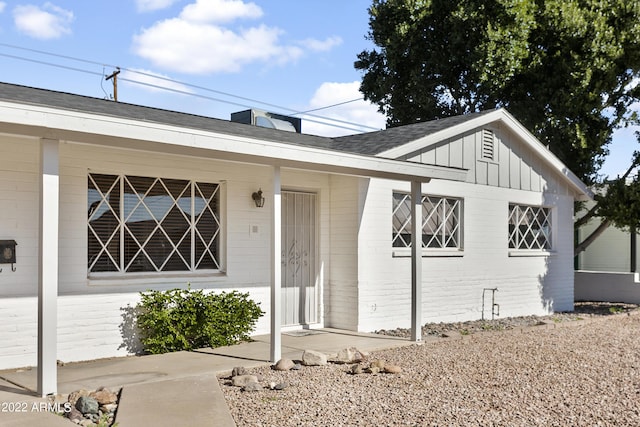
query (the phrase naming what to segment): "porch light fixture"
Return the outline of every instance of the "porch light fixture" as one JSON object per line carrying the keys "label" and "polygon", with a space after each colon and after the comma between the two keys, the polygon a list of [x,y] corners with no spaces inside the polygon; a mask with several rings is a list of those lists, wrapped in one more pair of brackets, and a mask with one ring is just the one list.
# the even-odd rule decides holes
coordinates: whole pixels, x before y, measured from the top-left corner
{"label": "porch light fixture", "polygon": [[256,207],[261,208],[264,206],[265,200],[263,193],[261,189],[260,188],[257,192],[253,192],[252,197],[252,198],[255,203]]}

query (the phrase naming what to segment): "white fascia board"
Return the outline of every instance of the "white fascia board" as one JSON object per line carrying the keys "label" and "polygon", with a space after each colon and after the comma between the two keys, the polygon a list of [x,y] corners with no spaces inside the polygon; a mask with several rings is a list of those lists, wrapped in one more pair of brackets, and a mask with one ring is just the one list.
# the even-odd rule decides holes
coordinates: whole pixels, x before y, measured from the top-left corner
{"label": "white fascia board", "polygon": [[46,107],[4,102],[0,102],[0,122],[4,131],[81,143],[183,155],[189,155],[256,164],[270,165],[341,174],[391,179],[427,182],[431,179],[440,179],[462,181],[466,179],[467,170],[416,163],[372,156],[366,156],[291,144],[281,143],[227,134],[156,123]]}
{"label": "white fascia board", "polygon": [[398,158],[408,155],[431,145],[460,135],[486,125],[499,121],[503,123],[524,140],[534,152],[558,172],[578,195],[577,200],[590,200],[594,197],[592,191],[561,161],[549,150],[527,129],[505,109],[498,109],[493,112],[485,114],[460,124],[440,131],[381,153],[378,155],[387,158]]}

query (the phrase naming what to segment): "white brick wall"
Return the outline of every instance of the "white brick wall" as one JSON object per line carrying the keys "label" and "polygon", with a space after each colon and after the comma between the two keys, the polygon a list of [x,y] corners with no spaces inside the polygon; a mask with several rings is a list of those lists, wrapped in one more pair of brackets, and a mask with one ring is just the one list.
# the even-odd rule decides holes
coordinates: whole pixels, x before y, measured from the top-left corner
{"label": "white brick wall", "polygon": [[326,325],[331,327],[358,330],[358,280],[357,276],[358,268],[358,254],[357,243],[359,226],[358,221],[361,201],[359,197],[361,183],[359,179],[350,177],[331,176],[331,228],[330,235],[331,243],[329,284]]}
{"label": "white brick wall", "polygon": [[[255,334],[268,333],[270,310],[270,223],[269,192],[271,177],[271,168],[210,160],[113,149],[99,149],[84,145],[62,142],[60,146],[60,268],[58,310],[58,358],[66,362],[128,354],[121,331],[123,308],[137,304],[140,291],[190,286],[216,292],[235,289],[250,293],[250,297],[259,302],[266,314],[259,320]],[[172,276],[152,275],[134,278],[87,279],[87,241],[87,176],[88,172],[188,179],[221,183],[224,191],[222,207],[225,236],[223,247],[225,271],[208,277],[185,275]],[[14,239],[18,241],[18,256],[17,271],[13,273],[8,265],[0,277],[0,341],[7,344],[0,345],[0,369],[36,364],[37,340],[38,140],[32,139],[0,136],[0,219],[0,239]],[[329,271],[329,222],[330,196],[328,175],[284,170],[282,176],[283,188],[317,192],[319,209],[318,245],[320,249],[317,261],[319,273]],[[264,209],[256,208],[250,195],[260,187],[268,199]],[[249,233],[253,224],[258,227],[258,234]],[[322,319],[323,307],[321,298],[318,309]],[[321,292],[326,288],[321,282]]]}
{"label": "white brick wall", "polygon": [[[545,314],[551,310],[571,310],[573,305],[572,222],[573,200],[569,197],[470,184],[434,181],[423,186],[423,193],[464,197],[464,256],[449,257],[423,256],[423,321],[429,322],[472,320],[482,318],[482,288],[499,288],[495,295],[502,317],[535,314]],[[359,306],[359,326],[362,331],[410,326],[410,257],[393,257],[391,243],[392,190],[409,191],[409,183],[372,180],[360,231]],[[555,251],[551,256],[521,257],[509,256],[507,237],[507,215],[509,202],[536,205],[558,204],[554,214]],[[485,317],[491,317],[491,292],[485,295]]]}

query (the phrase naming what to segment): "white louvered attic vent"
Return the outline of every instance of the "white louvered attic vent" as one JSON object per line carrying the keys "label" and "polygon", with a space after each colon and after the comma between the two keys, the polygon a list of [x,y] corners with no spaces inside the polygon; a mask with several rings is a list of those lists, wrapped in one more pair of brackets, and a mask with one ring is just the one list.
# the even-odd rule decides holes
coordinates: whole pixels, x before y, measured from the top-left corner
{"label": "white louvered attic vent", "polygon": [[482,134],[481,159],[486,160],[495,161],[495,143],[494,132],[488,129],[483,129]]}

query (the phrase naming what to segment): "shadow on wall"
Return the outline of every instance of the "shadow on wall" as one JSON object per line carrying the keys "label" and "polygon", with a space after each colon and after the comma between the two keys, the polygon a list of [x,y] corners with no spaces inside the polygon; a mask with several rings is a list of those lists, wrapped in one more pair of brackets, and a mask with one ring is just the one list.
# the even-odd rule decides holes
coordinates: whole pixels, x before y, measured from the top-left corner
{"label": "shadow on wall", "polygon": [[555,296],[553,292],[553,285],[550,281],[549,274],[549,258],[548,255],[545,259],[545,268],[543,274],[538,275],[538,287],[540,298],[541,305],[544,311],[548,313],[552,313],[556,310],[555,301]]}
{"label": "shadow on wall", "polygon": [[118,348],[119,350],[124,349],[131,354],[143,354],[143,347],[139,338],[139,332],[136,324],[136,320],[139,309],[138,307],[132,307],[130,304],[125,307],[121,307],[120,309],[123,321],[119,326],[120,333],[122,337],[122,343]]}
{"label": "shadow on wall", "polygon": [[[544,268],[543,273],[538,275],[538,288],[542,309],[548,313],[552,313],[556,311],[573,311],[573,288],[570,289],[571,295],[571,300],[569,304],[563,304],[558,298],[564,293],[561,288],[566,280],[559,280],[563,275],[564,270],[567,269],[567,273],[572,279],[573,275],[573,258],[570,257],[565,260],[565,245],[573,245],[573,223],[571,223],[571,231],[567,232],[563,230],[565,228],[562,219],[564,206],[562,204],[567,202],[563,200],[557,195],[549,192],[549,188],[546,186],[542,189],[543,193],[542,206],[552,208],[551,219],[551,243],[550,252],[555,252],[555,255],[544,256]],[[551,268],[555,268],[553,274],[550,274]],[[562,236],[563,232],[570,236]],[[569,253],[573,254],[573,247]],[[552,261],[555,265],[550,265]],[[573,200],[570,205],[573,206]],[[566,266],[562,264],[566,262]]]}

